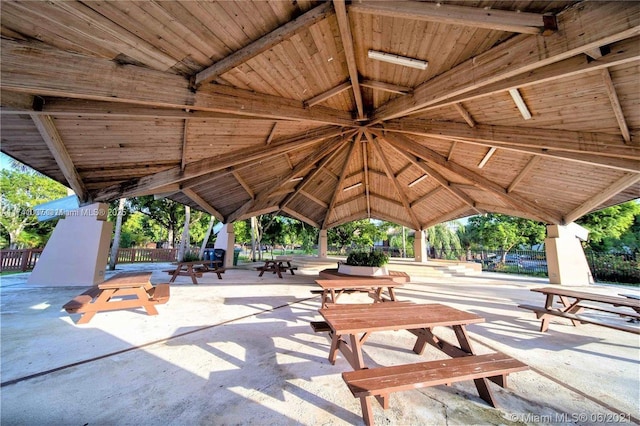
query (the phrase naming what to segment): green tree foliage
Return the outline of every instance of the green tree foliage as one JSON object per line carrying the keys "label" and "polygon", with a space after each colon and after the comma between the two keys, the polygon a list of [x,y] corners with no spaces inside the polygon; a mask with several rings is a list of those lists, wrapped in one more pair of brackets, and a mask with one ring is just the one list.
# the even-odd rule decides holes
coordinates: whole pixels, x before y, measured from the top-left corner
{"label": "green tree foliage", "polygon": [[367,248],[373,246],[374,242],[382,240],[386,237],[386,228],[380,227],[368,219],[350,222],[328,230],[327,235],[329,244],[338,247],[341,253],[345,252],[347,247],[362,248]]}
{"label": "green tree foliage", "polygon": [[444,223],[430,227],[426,231],[426,238],[429,244],[430,256],[438,258],[455,259],[462,247],[457,233],[453,229],[452,227]]}
{"label": "green tree foliage", "polygon": [[184,220],[184,206],[181,204],[166,198],[156,199],[152,196],[144,196],[131,199],[131,206],[132,210],[137,211],[146,216],[150,223],[145,226],[145,230],[150,233],[153,240],[157,242],[168,241],[170,247],[175,247],[177,242],[181,227]]}
{"label": "green tree foliage", "polygon": [[40,204],[67,196],[67,189],[62,185],[43,175],[32,171],[13,170],[3,169],[0,175],[1,208],[0,225],[11,248],[24,247],[43,247],[57,221],[51,221],[39,223],[36,216],[32,213],[32,208]]}
{"label": "green tree foliage", "polygon": [[488,214],[486,215],[474,216],[469,219],[466,232],[472,240],[478,241],[484,248],[491,249],[496,249],[502,251],[504,256],[507,252],[515,247],[524,246],[532,247],[534,245],[542,243],[546,235],[546,228],[544,224],[530,220],[521,218],[497,214]]}
{"label": "green tree foliage", "polygon": [[[640,203],[636,200],[605,208],[605,209],[590,213],[575,221],[589,230],[589,239],[587,245],[592,249],[596,251],[608,251],[618,244],[617,242],[628,232],[639,219],[640,211]],[[631,244],[638,240],[637,233],[623,237]]]}

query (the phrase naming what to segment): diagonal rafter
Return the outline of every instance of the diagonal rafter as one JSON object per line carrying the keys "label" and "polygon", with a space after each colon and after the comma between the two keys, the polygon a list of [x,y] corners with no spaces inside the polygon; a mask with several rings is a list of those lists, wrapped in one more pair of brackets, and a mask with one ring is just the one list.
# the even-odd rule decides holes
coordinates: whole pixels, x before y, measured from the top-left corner
{"label": "diagonal rafter", "polygon": [[528,212],[532,215],[542,218],[545,222],[553,224],[562,224],[562,219],[557,214],[547,211],[539,206],[523,197],[513,193],[509,194],[506,189],[475,172],[447,159],[438,153],[402,135],[396,134],[387,134],[383,138],[399,150],[404,150],[412,153],[432,166],[445,168],[447,170],[460,176],[464,179],[472,182],[480,188],[493,194],[498,197],[504,202],[520,210]]}
{"label": "diagonal rafter", "polygon": [[205,200],[196,193],[196,192],[189,188],[182,189],[182,193],[194,202],[204,210],[213,216],[220,221],[223,221],[224,219],[223,215]]}
{"label": "diagonal rafter", "polygon": [[363,160],[363,170],[365,187],[365,191],[367,210],[367,217],[370,218],[371,216],[370,186],[369,178],[368,155],[368,146],[367,142],[370,136],[366,138],[366,140],[361,143]]}
{"label": "diagonal rafter", "polygon": [[333,2],[340,32],[348,69],[357,109],[359,119],[364,119],[364,109],[362,95],[359,80],[358,70],[357,69],[353,44],[353,39],[344,0],[333,0]]}
{"label": "diagonal rafter", "polygon": [[381,148],[378,141],[373,138],[369,132],[366,132],[367,139],[374,149],[384,168],[388,178],[390,179],[395,187],[399,197],[413,225],[413,230],[421,230],[422,228],[420,222],[415,213],[412,209],[407,196],[394,174],[390,164],[387,158]]}
{"label": "diagonal rafter", "polygon": [[[392,144],[388,144],[401,155],[408,159],[413,164],[419,168],[425,173],[433,177],[437,181],[440,186],[439,188],[444,188],[459,199],[466,204],[477,213],[481,214],[482,212],[476,208],[476,202],[463,191],[450,182],[438,171],[410,153],[399,149]],[[382,136],[382,140],[386,140],[384,136]],[[417,203],[415,201],[411,204]]]}
{"label": "diagonal rafter", "polygon": [[45,116],[32,114],[31,118],[52,155],[72,190],[75,192],[81,203],[88,201],[89,195],[82,179],[76,169],[51,116]]}
{"label": "diagonal rafter", "polygon": [[213,80],[228,71],[244,63],[254,57],[268,50],[276,45],[302,31],[306,31],[312,25],[324,19],[331,14],[333,10],[330,3],[323,3],[313,9],[296,18],[228,56],[195,75],[195,85],[200,86]]}
{"label": "diagonal rafter", "polygon": [[344,163],[337,183],[324,219],[322,223],[321,229],[327,229],[328,220],[335,207],[338,196],[342,191],[348,168],[350,162],[356,145],[353,141],[350,146]]}
{"label": "diagonal rafter", "polygon": [[293,178],[305,173],[309,169],[315,165],[319,161],[342,146],[343,139],[347,139],[356,132],[351,132],[343,137],[339,137],[333,138],[321,144],[311,155],[307,156],[304,160],[283,176],[270,188],[265,189],[261,193],[257,194],[255,198],[248,201],[226,218],[229,223],[237,220],[261,205],[266,200],[275,194]]}

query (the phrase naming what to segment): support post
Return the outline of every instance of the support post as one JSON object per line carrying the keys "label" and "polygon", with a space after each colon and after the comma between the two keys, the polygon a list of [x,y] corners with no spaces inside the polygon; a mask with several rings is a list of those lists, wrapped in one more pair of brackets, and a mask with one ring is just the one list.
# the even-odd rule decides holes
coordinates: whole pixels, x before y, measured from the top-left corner
{"label": "support post", "polygon": [[420,263],[427,263],[427,254],[425,240],[425,230],[416,230],[415,234],[414,247],[414,261]]}
{"label": "support post", "polygon": [[582,286],[593,284],[594,281],[583,249],[580,241],[586,241],[588,234],[588,230],[574,223],[565,226],[557,225],[547,225],[547,237],[545,240],[545,247],[549,280],[550,284],[560,284],[570,286]]}
{"label": "support post", "polygon": [[61,286],[90,286],[98,284],[104,281],[113,226],[111,222],[107,222],[108,204],[96,203],[66,212],[65,219],[60,219],[46,245],[28,280],[28,285]]}
{"label": "support post", "polygon": [[318,250],[318,257],[321,258],[327,258],[328,248],[328,243],[327,230],[325,229],[321,229],[319,233]]}
{"label": "support post", "polygon": [[225,253],[224,268],[233,268],[233,262],[235,243],[235,237],[234,230],[232,222],[231,224],[224,224],[221,230],[218,232],[214,248],[219,249],[224,249]]}

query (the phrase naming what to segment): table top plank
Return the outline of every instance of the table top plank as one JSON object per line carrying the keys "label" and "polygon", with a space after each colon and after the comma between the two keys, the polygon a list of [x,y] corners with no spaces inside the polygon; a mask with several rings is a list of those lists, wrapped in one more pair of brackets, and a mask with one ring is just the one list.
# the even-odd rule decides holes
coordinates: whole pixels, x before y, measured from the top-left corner
{"label": "table top plank", "polygon": [[392,287],[392,288],[405,286],[403,283],[398,283],[390,279],[376,278],[370,279],[346,279],[324,280],[315,280],[316,283],[326,290],[348,289],[361,288],[369,288]]}
{"label": "table top plank", "polygon": [[394,302],[388,302],[377,304],[373,304],[367,307],[359,307],[335,309],[320,309],[319,311],[331,328],[338,334],[353,334],[366,332],[390,330],[428,328],[439,326],[463,325],[484,322],[484,318],[477,315],[439,304],[400,304],[390,307]]}
{"label": "table top plank", "polygon": [[108,280],[98,285],[99,289],[107,289],[129,287],[137,287],[144,286],[150,283],[152,272],[130,272],[126,273],[120,273],[114,276]]}
{"label": "table top plank", "polygon": [[623,306],[633,308],[640,308],[640,300],[622,297],[580,291],[564,288],[548,286],[550,287],[533,288],[531,291],[538,292],[545,294],[551,294],[559,296],[571,297],[577,299],[610,304],[616,306]]}

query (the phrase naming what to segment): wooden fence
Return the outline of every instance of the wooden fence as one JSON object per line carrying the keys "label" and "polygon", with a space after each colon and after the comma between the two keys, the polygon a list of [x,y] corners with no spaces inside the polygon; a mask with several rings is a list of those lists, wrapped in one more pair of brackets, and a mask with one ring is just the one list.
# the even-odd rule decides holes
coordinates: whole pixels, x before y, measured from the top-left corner
{"label": "wooden fence", "polygon": [[43,250],[44,249],[8,249],[6,250],[0,250],[0,272],[7,271],[20,271],[24,272],[33,269]]}
{"label": "wooden fence", "polygon": [[[0,272],[7,271],[20,271],[25,272],[33,269],[43,250],[44,249],[8,249],[6,250],[0,250]],[[118,250],[117,263],[161,262],[172,262],[176,261],[177,255],[177,249],[158,249],[136,248],[122,248]],[[191,250],[197,254],[197,250]]]}

